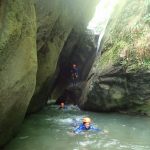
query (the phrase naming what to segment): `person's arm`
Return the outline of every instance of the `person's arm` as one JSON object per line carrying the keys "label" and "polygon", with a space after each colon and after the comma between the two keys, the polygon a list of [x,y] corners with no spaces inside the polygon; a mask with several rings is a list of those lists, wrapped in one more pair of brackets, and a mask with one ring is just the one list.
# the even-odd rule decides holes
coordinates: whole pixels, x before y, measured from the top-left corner
{"label": "person's arm", "polygon": [[99,132],[103,130],[99,128],[97,128],[95,127],[91,125],[90,130]]}
{"label": "person's arm", "polygon": [[74,133],[78,134],[82,132],[83,130],[82,131],[82,126],[80,126],[74,130]]}

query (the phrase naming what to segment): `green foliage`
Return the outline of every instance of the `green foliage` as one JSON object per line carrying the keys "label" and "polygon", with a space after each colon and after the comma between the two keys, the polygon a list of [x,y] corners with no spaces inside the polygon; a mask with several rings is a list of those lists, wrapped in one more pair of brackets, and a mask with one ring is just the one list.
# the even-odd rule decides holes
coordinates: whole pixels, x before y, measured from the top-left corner
{"label": "green foliage", "polygon": [[[103,51],[101,61],[101,65],[105,64],[109,64],[110,61],[112,65],[116,63],[122,65],[123,69],[124,67],[127,72],[136,72],[142,70],[149,70],[150,68],[150,52],[149,45],[146,43],[149,43],[149,31],[150,29],[148,25],[149,25],[150,21],[150,15],[149,11],[150,1],[140,1],[140,3],[135,0],[131,1],[133,2],[129,1],[127,4],[123,9],[119,17],[111,20],[112,23],[109,23],[109,33],[107,36],[107,38],[104,43]],[[125,53],[123,57],[124,58],[119,59],[121,52]],[[114,24],[115,21],[115,26]]]}
{"label": "green foliage", "polygon": [[146,23],[150,24],[150,13],[148,14],[146,14],[143,19],[145,23]]}

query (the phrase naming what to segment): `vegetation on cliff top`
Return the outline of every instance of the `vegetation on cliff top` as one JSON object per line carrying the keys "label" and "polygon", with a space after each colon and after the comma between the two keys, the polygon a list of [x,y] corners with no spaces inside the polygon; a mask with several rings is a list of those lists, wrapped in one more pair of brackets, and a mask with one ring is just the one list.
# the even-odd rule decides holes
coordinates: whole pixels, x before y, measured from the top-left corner
{"label": "vegetation on cliff top", "polygon": [[[150,8],[149,10],[150,5],[150,1],[139,1],[133,0],[132,2],[127,0],[126,6],[122,9],[121,14],[119,11],[119,17],[116,13],[117,9],[114,13],[112,19],[109,24],[107,28],[108,32],[105,37],[105,40],[102,53],[103,53],[101,59],[100,59],[98,64],[102,67],[102,70],[107,67],[107,66],[113,64],[111,65],[117,64],[122,65],[125,70],[125,72],[135,72],[139,71],[150,70],[150,45],[149,41],[150,37]],[[120,3],[119,5],[115,7],[119,7]]]}

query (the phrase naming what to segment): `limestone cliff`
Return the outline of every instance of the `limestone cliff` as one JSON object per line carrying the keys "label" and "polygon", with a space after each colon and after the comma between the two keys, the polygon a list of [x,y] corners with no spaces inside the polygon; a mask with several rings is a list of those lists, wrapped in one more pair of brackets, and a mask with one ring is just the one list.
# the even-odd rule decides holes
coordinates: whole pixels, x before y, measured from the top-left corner
{"label": "limestone cliff", "polygon": [[81,107],[88,110],[99,111],[126,111],[130,112],[146,114],[150,115],[150,41],[149,43],[150,35],[150,1],[124,0],[119,2],[113,14],[107,27],[105,35],[103,39],[103,43],[101,51],[101,55],[98,56],[94,64],[91,72],[89,76],[85,91],[81,99]]}

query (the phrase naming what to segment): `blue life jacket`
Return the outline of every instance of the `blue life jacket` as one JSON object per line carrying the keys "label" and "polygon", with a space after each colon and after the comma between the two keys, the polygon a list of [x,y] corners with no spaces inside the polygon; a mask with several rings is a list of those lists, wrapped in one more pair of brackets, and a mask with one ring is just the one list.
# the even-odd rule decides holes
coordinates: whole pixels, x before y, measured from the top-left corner
{"label": "blue life jacket", "polygon": [[84,124],[81,124],[81,125],[73,131],[77,134],[83,131],[89,131],[87,130],[93,131],[97,131],[98,132],[102,130],[97,128],[96,128],[92,125],[91,124],[89,128],[86,128]]}
{"label": "blue life jacket", "polygon": [[78,68],[72,68],[71,71],[71,73],[79,75],[78,74]]}

